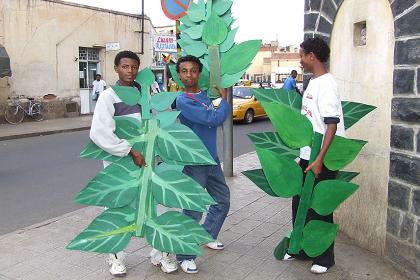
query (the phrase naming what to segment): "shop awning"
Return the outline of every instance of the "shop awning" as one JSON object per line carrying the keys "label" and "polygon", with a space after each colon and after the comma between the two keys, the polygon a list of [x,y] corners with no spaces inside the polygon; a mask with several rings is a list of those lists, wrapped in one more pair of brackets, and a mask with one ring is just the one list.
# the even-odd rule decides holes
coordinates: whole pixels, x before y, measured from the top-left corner
{"label": "shop awning", "polygon": [[0,78],[2,78],[8,76],[10,77],[12,74],[10,66],[10,59],[8,55],[4,46],[0,44]]}

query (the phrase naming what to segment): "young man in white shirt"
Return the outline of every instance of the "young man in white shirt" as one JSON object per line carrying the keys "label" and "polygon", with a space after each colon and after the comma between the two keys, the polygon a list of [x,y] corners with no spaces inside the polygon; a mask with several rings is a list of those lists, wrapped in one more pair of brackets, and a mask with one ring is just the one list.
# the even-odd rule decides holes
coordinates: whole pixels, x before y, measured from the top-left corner
{"label": "young man in white shirt", "polygon": [[[319,38],[311,38],[304,41],[300,46],[300,63],[307,72],[314,73],[303,96],[301,113],[311,121],[314,131],[324,135],[321,149],[319,154],[314,161],[309,166],[309,160],[311,152],[310,147],[303,147],[300,151],[300,166],[304,173],[304,177],[307,172],[312,171],[316,178],[314,185],[323,180],[328,180],[335,179],[337,172],[327,169],[323,163],[325,155],[335,135],[345,136],[345,132],[341,102],[337,89],[337,85],[332,75],[328,73],[325,64],[329,58],[330,50],[326,42]],[[310,272],[318,274],[324,273],[335,264],[334,257],[334,243],[324,253],[319,256],[314,258],[309,258],[302,250],[299,255],[286,254],[284,260],[301,259],[312,259],[313,263]],[[309,209],[306,219],[306,223],[312,220],[321,220],[326,222],[333,223],[333,214],[323,216],[316,213],[313,209]],[[294,196],[292,202],[292,219],[294,224],[299,204],[299,196]]]}
{"label": "young man in white shirt", "polygon": [[96,74],[96,78],[93,82],[92,84],[93,86],[92,91],[94,95],[93,100],[93,101],[97,101],[99,96],[104,90],[106,87],[106,83],[105,81],[101,79],[101,75],[100,74]]}

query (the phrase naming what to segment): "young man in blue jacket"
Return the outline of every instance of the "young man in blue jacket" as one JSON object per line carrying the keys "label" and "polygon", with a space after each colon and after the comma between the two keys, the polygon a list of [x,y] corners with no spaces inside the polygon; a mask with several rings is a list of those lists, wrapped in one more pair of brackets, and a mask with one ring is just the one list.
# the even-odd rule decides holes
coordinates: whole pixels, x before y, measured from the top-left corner
{"label": "young man in blue jacket", "polygon": [[[217,165],[201,165],[185,166],[183,172],[195,180],[203,186],[213,198],[217,204],[210,206],[205,220],[202,226],[216,241],[206,244],[209,249],[220,250],[224,248],[223,244],[217,240],[218,235],[226,217],[229,211],[230,203],[230,192],[225,180],[220,164],[217,152],[216,138],[217,136],[217,127],[223,124],[223,123],[231,112],[230,107],[226,100],[227,95],[225,90],[220,88],[216,88],[222,99],[217,109],[213,107],[211,100],[207,97],[207,92],[200,89],[198,82],[203,66],[197,57],[191,56],[185,56],[178,60],[176,66],[176,70],[179,77],[185,87],[185,91],[176,98],[176,108],[181,111],[180,118],[181,123],[192,129],[205,145],[209,152],[217,163]],[[187,273],[197,273],[198,270],[194,260],[197,256],[185,255],[177,255],[177,259],[183,271]],[[185,214],[200,222],[202,216],[201,212],[183,210]]]}

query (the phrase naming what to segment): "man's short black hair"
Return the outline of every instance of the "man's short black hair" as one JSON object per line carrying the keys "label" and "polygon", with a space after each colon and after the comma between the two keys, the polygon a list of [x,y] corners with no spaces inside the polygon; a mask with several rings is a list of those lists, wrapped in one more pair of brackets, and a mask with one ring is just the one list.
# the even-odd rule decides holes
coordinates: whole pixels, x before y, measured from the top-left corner
{"label": "man's short black hair", "polygon": [[101,74],[96,74],[95,77],[99,77],[97,76],[101,77]]}
{"label": "man's short black hair", "polygon": [[197,57],[190,55],[186,55],[186,56],[179,58],[176,64],[176,70],[178,74],[180,72],[180,68],[179,68],[181,63],[186,62],[191,62],[196,63],[199,67],[199,71],[201,74],[203,66],[203,65]]}
{"label": "man's short black hair", "polygon": [[328,60],[330,53],[330,49],[328,45],[325,41],[320,38],[309,38],[300,44],[300,46],[303,50],[305,54],[307,54],[311,52],[313,52],[320,62],[325,62]]}
{"label": "man's short black hair", "polygon": [[117,66],[119,65],[121,59],[126,58],[128,58],[136,60],[140,66],[140,60],[138,55],[131,51],[120,51],[116,56],[114,61],[114,65]]}
{"label": "man's short black hair", "polygon": [[297,71],[296,70],[292,70],[291,73],[292,75],[295,74],[297,75]]}

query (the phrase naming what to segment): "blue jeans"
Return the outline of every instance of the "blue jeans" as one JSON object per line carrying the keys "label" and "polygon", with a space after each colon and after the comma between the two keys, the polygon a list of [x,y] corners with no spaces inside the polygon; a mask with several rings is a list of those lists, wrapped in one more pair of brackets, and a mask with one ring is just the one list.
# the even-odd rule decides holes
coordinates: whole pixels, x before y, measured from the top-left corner
{"label": "blue jeans", "polygon": [[[216,202],[217,204],[210,206],[205,220],[202,226],[215,240],[219,233],[230,208],[230,192],[225,180],[225,179],[219,162],[217,165],[203,165],[185,166],[183,172],[195,180],[202,186],[203,186]],[[199,222],[202,217],[202,213],[196,211],[184,210],[183,213]],[[177,255],[177,261],[196,259],[196,255]]]}

